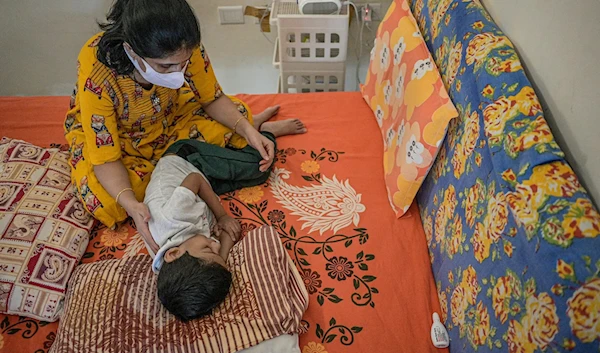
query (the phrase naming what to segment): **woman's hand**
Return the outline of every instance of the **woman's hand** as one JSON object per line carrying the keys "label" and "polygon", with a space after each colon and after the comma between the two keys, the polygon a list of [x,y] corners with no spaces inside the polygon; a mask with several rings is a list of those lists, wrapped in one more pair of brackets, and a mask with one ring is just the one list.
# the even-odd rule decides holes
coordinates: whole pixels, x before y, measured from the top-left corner
{"label": "woman's hand", "polygon": [[150,212],[147,206],[142,202],[133,203],[126,208],[127,213],[129,214],[134,221],[138,232],[139,232],[143,239],[150,248],[155,254],[158,252],[159,248],[158,246],[152,237],[148,227],[148,223],[151,218]]}
{"label": "woman's hand", "polygon": [[118,197],[118,202],[133,219],[138,231],[153,252],[158,251],[159,247],[154,241],[150,233],[147,222],[150,220],[151,216],[147,206],[143,203],[138,201],[131,186],[127,170],[120,159],[119,160],[94,166],[94,171],[101,185],[114,197]]}
{"label": "woman's hand", "polygon": [[274,160],[274,143],[260,133],[239,111],[237,106],[225,95],[223,95],[212,102],[203,105],[205,112],[215,120],[225,126],[235,130],[240,135],[245,138],[249,145],[257,150],[263,158],[259,164],[259,171],[266,172],[272,164]]}
{"label": "woman's hand", "polygon": [[259,164],[259,168],[261,172],[266,172],[273,162],[274,158],[274,143],[257,131],[255,127],[250,124],[239,111],[236,105],[225,95],[223,95],[212,102],[203,105],[205,112],[215,120],[225,126],[234,129],[240,135],[245,138],[249,145],[254,148],[259,152],[263,159]]}
{"label": "woman's hand", "polygon": [[274,143],[251,126],[247,130],[244,137],[245,137],[249,145],[257,150],[263,158],[259,164],[259,170],[263,172],[267,171],[272,164],[274,160]]}

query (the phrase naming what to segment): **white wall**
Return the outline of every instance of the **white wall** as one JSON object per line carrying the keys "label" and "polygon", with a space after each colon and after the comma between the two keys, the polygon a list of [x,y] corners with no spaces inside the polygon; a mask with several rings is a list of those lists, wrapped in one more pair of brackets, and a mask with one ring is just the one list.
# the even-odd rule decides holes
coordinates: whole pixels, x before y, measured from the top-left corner
{"label": "white wall", "polygon": [[268,1],[252,0],[188,0],[195,10],[201,22],[202,38],[204,44],[207,49],[219,80],[227,93],[274,93],[277,87],[278,74],[271,64],[272,60],[273,46],[260,34],[259,27],[252,17],[246,17],[244,25],[219,25],[217,6],[240,5],[251,5],[255,6],[264,5]]}
{"label": "white wall", "polygon": [[[69,95],[75,82],[77,54],[85,41],[98,30],[95,20],[104,20],[112,0],[54,0],[50,1],[32,0],[0,0],[0,95]],[[245,25],[222,25],[218,24],[217,6],[246,5],[261,6],[271,1],[265,0],[188,0],[195,10],[201,22],[203,41],[208,50],[219,80],[227,93],[274,93],[277,86],[278,72],[271,66],[273,47],[261,34],[253,18],[247,16]],[[365,29],[363,42],[367,44],[364,49],[361,64],[361,77],[365,77],[370,49],[378,23],[372,23],[373,33]],[[357,61],[354,55],[354,40],[349,49],[346,88],[351,91],[356,88],[355,70]],[[382,11],[386,10],[392,0],[382,0]],[[356,38],[356,24],[352,22],[351,33]],[[274,34],[267,34],[270,38],[274,38]]]}
{"label": "white wall", "polygon": [[481,0],[485,7],[515,45],[540,98],[548,121],[558,142],[567,155],[568,160],[598,205],[600,198],[600,70],[599,64],[600,52],[600,0]]}
{"label": "white wall", "polygon": [[0,95],[70,95],[75,82],[77,54],[86,40],[99,30],[94,20],[101,18],[110,5],[110,0],[83,1],[77,0],[44,1],[38,0],[0,0]]}

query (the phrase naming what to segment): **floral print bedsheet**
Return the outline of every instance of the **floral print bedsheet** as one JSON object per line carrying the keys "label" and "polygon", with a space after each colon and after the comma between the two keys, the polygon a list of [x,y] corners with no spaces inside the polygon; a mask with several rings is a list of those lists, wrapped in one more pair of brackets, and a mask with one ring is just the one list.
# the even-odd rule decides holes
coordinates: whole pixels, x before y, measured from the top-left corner
{"label": "floral print bedsheet", "polygon": [[[300,348],[302,353],[366,352],[376,347],[383,352],[443,353],[448,351],[436,349],[430,342],[431,313],[440,310],[430,266],[426,240],[417,206],[413,204],[402,218],[397,219],[389,204],[384,183],[383,148],[379,128],[371,110],[358,92],[334,92],[321,94],[273,95],[240,96],[256,113],[276,104],[282,105],[277,119],[300,117],[307,126],[310,133],[279,138],[275,164],[270,180],[265,184],[242,189],[222,196],[222,203],[228,212],[240,221],[243,235],[263,225],[273,226],[299,272],[309,294],[309,307],[303,318]],[[0,315],[0,353],[47,353],[57,337],[58,322],[51,324],[21,317]],[[129,219],[113,230],[101,226],[93,230],[82,262],[86,263],[135,256],[146,251],[144,243]]]}

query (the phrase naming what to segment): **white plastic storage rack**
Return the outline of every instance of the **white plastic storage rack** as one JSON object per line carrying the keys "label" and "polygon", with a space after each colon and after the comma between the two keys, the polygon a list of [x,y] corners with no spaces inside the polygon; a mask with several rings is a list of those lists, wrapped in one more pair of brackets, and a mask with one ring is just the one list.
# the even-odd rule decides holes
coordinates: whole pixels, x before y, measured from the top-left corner
{"label": "white plastic storage rack", "polygon": [[344,5],[339,15],[303,15],[299,13],[298,6],[295,0],[293,2],[274,0],[271,15],[271,24],[277,26],[277,38],[273,58],[273,64],[280,72],[278,91],[284,93],[327,92],[344,91],[345,71],[348,42],[349,18],[348,5]]}

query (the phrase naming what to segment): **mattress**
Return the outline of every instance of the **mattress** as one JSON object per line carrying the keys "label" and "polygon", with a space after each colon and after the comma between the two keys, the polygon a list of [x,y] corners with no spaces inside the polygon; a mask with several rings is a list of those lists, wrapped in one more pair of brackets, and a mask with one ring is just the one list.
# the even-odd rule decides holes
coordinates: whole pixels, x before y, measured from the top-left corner
{"label": "mattress", "polygon": [[[430,340],[431,314],[440,309],[424,232],[416,203],[401,219],[396,219],[389,204],[384,183],[382,159],[383,145],[379,129],[371,111],[357,92],[284,95],[240,95],[256,113],[273,104],[282,105],[277,119],[302,118],[309,131],[306,135],[280,137],[274,171],[266,184],[222,196],[224,207],[240,221],[244,233],[264,224],[274,226],[299,271],[310,294],[309,308],[303,319],[304,332],[300,336],[300,347],[303,352],[364,352],[376,349],[380,352],[444,352],[433,347]],[[42,146],[63,143],[62,122],[68,103],[68,97],[0,97],[0,135],[24,140]],[[31,319],[0,315],[0,352],[47,352],[55,337],[58,323],[46,323]],[[98,227],[92,233],[90,242],[82,261],[89,262],[134,255],[145,252],[142,241],[129,221],[114,230]]]}

